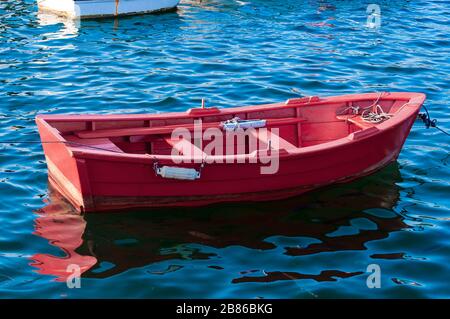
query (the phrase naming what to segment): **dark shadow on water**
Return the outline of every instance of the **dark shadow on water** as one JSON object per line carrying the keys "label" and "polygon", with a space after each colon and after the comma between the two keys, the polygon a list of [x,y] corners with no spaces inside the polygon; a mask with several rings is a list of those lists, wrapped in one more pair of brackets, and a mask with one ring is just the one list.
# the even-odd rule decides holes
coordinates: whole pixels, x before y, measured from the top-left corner
{"label": "dark shadow on water", "polygon": [[[192,244],[220,248],[235,245],[252,249],[267,250],[277,248],[276,244],[266,240],[273,236],[313,238],[315,242],[305,246],[284,247],[284,255],[297,256],[351,250],[364,250],[366,243],[388,237],[390,233],[408,227],[401,216],[391,211],[398,201],[400,188],[396,184],[402,180],[396,163],[375,174],[351,183],[328,187],[286,200],[261,203],[225,204],[199,208],[154,209],[143,211],[130,211],[119,213],[90,214],[83,216],[78,215],[54,193],[51,194],[51,202],[39,211],[35,223],[35,234],[49,240],[50,244],[57,246],[65,252],[66,257],[58,257],[45,254],[36,254],[31,258],[39,273],[56,276],[61,281],[67,279],[67,265],[79,264],[84,277],[103,278],[115,275],[131,269],[169,260],[192,260],[207,259],[215,255],[201,252],[196,248],[185,248]],[[336,276],[344,278],[355,274],[323,269],[317,277],[295,273],[268,273],[266,277],[243,277],[232,282],[261,281],[310,278],[320,281]],[[361,228],[354,234],[329,235],[351,225],[352,220],[360,218],[375,226]]]}

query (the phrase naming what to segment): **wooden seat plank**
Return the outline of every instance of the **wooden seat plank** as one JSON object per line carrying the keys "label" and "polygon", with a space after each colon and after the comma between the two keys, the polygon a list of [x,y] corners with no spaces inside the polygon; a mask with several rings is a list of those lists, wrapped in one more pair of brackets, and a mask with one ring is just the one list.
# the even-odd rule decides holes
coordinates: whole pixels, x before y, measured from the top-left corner
{"label": "wooden seat plank", "polygon": [[[259,130],[257,130],[253,132],[253,136],[254,136],[259,139],[259,141],[263,143],[266,148],[270,139],[271,141],[271,146],[273,149],[280,150],[285,150],[287,151],[299,148],[297,147],[291,143],[281,137],[270,131],[267,132],[267,134],[260,134]],[[278,145],[276,145],[275,140],[278,140]]]}
{"label": "wooden seat plank", "polygon": [[[166,138],[165,141],[180,153],[183,155],[188,156],[199,156],[206,157],[206,154],[199,148],[186,139],[176,139]],[[187,153],[186,150],[190,150]]]}
{"label": "wooden seat plank", "polygon": [[358,115],[340,115],[336,117],[336,118],[340,120],[344,120],[357,126],[362,129],[366,129],[374,126],[374,124],[367,122],[366,122]]}

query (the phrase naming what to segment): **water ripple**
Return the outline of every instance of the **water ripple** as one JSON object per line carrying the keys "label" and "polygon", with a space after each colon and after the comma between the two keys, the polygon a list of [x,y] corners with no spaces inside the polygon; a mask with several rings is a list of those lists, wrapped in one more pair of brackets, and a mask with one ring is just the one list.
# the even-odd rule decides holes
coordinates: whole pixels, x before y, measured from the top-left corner
{"label": "water ripple", "polygon": [[[206,297],[291,298],[368,297],[450,297],[450,287],[442,278],[448,277],[450,203],[449,198],[449,140],[442,134],[416,122],[397,163],[374,175],[349,184],[331,187],[282,202],[258,204],[221,205],[200,209],[157,210],[106,215],[78,216],[55,194],[48,191],[45,160],[39,144],[12,143],[0,145],[0,191],[3,197],[0,209],[0,297]],[[449,1],[381,1],[382,27],[378,30],[366,29],[366,8],[370,1],[300,1],[256,0],[250,1],[216,0],[206,1],[184,0],[176,13],[74,22],[38,13],[34,0],[0,1],[0,140],[19,141],[39,140],[33,118],[38,113],[121,113],[182,111],[199,104],[204,97],[210,106],[228,107],[280,101],[299,95],[332,95],[368,91],[418,91],[427,93],[427,106],[442,128],[450,131],[448,100],[450,91],[450,13]],[[67,278],[66,268],[72,262],[83,266],[82,289],[69,290],[63,282]],[[367,289],[367,265],[379,264],[382,271],[382,289]]]}

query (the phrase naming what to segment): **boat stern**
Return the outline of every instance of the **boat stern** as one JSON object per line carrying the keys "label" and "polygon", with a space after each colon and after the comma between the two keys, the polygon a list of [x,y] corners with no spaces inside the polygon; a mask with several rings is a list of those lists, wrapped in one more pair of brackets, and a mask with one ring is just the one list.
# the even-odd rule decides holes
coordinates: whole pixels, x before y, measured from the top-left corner
{"label": "boat stern", "polygon": [[63,195],[72,205],[77,211],[82,212],[92,208],[93,204],[89,191],[89,182],[86,169],[86,164],[84,159],[80,159],[75,157],[71,149],[67,144],[67,141],[60,135],[58,130],[50,125],[45,117],[37,115],[36,121],[48,169],[48,176],[49,184]]}
{"label": "boat stern", "polygon": [[69,18],[76,18],[80,16],[80,11],[78,6],[75,1],[71,0],[37,0],[38,7],[41,12],[46,12],[55,14]]}

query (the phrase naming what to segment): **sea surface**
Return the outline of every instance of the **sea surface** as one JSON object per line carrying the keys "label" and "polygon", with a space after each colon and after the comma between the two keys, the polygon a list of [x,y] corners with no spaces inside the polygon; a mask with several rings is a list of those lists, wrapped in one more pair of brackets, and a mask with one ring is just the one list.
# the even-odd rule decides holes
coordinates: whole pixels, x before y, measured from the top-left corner
{"label": "sea surface", "polygon": [[[35,1],[1,0],[0,6],[0,210],[0,298],[387,298],[450,298],[450,184],[449,163],[450,137],[416,122],[396,163],[373,175],[348,184],[328,187],[289,200],[255,204],[228,204],[192,209],[163,209],[121,213],[79,216],[55,194],[48,190],[46,164],[40,143],[19,143],[39,140],[34,118],[36,114],[83,113],[150,113],[185,110],[199,105],[203,97],[209,106],[227,107],[277,102],[302,95],[324,96],[373,91],[416,91],[428,94],[426,105],[442,129],[450,131],[450,2],[445,0],[390,1],[212,0],[183,0],[176,12],[112,19],[73,22],[39,14]],[[67,266],[74,263],[82,266],[81,288],[69,289],[65,281],[68,277]],[[378,4],[381,10],[380,28],[368,27],[367,5]],[[368,268],[379,266],[381,288],[367,288]]]}

